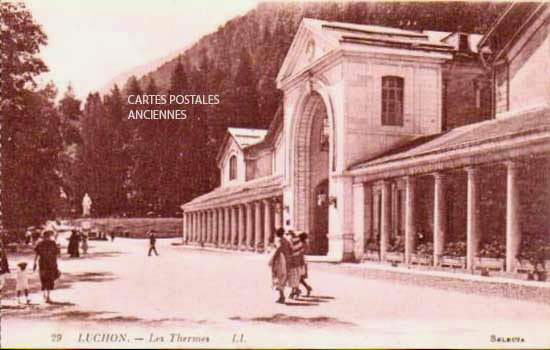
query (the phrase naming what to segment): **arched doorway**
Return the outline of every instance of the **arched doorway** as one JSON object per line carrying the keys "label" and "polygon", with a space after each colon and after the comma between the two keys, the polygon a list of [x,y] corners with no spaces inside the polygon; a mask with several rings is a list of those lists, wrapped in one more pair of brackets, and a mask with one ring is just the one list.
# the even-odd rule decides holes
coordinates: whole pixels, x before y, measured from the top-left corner
{"label": "arched doorway", "polygon": [[328,254],[329,202],[329,179],[330,123],[323,98],[317,92],[312,92],[305,100],[302,111],[296,118],[293,149],[294,157],[294,226],[298,229],[309,233],[311,240],[311,254],[320,255]]}

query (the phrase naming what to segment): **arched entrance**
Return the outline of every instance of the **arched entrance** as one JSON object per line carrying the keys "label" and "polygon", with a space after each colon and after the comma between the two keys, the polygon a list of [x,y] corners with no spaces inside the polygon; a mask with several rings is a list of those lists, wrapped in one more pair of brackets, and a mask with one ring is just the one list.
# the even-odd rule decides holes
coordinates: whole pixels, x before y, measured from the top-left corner
{"label": "arched entrance", "polygon": [[329,205],[329,179],[330,123],[327,113],[327,109],[322,97],[317,92],[312,92],[305,100],[302,111],[296,118],[293,147],[294,157],[294,175],[294,226],[298,229],[309,233],[311,242],[310,254],[323,255],[328,253]]}

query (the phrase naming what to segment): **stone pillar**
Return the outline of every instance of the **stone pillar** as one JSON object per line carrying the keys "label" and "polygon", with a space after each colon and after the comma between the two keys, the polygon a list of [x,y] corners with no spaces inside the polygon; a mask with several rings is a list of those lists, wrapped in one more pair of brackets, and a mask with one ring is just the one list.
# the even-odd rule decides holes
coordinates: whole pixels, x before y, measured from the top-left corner
{"label": "stone pillar", "polygon": [[282,208],[281,199],[280,201],[278,197],[276,203],[275,201],[274,216],[274,221],[273,226],[275,230],[276,230],[281,227],[282,227]]}
{"label": "stone pillar", "polygon": [[205,210],[204,214],[205,216],[205,227],[206,231],[205,234],[205,238],[204,242],[207,244],[211,243],[210,242],[211,228],[210,214],[210,210]]}
{"label": "stone pillar", "polygon": [[255,217],[254,221],[255,227],[254,231],[255,235],[255,249],[256,251],[260,251],[261,234],[261,202],[257,200],[254,204],[254,213]]}
{"label": "stone pillar", "polygon": [[415,204],[416,198],[415,179],[409,176],[405,178],[405,263],[409,264],[411,260],[411,256],[415,250],[416,232],[415,221],[416,209]]}
{"label": "stone pillar", "polygon": [[183,212],[182,217],[182,242],[184,245],[186,241],[187,231],[187,213]]}
{"label": "stone pillar", "polygon": [[227,249],[231,247],[230,242],[230,238],[232,234],[232,228],[231,221],[232,209],[228,207],[227,206],[224,210],[224,245]]}
{"label": "stone pillar", "polygon": [[218,214],[217,209],[213,209],[212,212],[212,234],[211,243],[215,246],[217,246],[217,237],[219,233],[218,224]]}
{"label": "stone pillar", "polygon": [[443,254],[445,245],[445,238],[447,230],[447,205],[445,191],[445,176],[441,173],[433,173],[434,181],[434,210],[433,223],[434,231],[433,235],[434,259],[434,265],[438,266],[440,262],[440,258]]}
{"label": "stone pillar", "polygon": [[271,235],[272,235],[271,215],[271,211],[270,200],[263,200],[264,206],[264,252],[267,252]]}
{"label": "stone pillar", "polygon": [[203,223],[202,240],[203,244],[207,242],[208,230],[208,211],[203,211],[202,215],[203,219]]}
{"label": "stone pillar", "polygon": [[252,205],[251,203],[247,203],[245,204],[246,210],[246,245],[247,249],[251,250],[253,249],[252,245],[253,233],[253,222]]}
{"label": "stone pillar", "polygon": [[245,210],[244,205],[238,205],[238,213],[239,217],[238,222],[238,228],[237,249],[243,250],[244,243],[246,230],[245,221]]}
{"label": "stone pillar", "polygon": [[218,229],[217,240],[217,246],[220,247],[223,245],[224,224],[223,212],[223,208],[218,208],[217,211],[218,224],[217,229]]}
{"label": "stone pillar", "polygon": [[191,215],[191,229],[190,242],[195,242],[195,238],[196,238],[195,234],[197,233],[197,218],[194,212],[189,214]]}
{"label": "stone pillar", "polygon": [[353,185],[353,206],[354,228],[354,259],[358,261],[362,259],[364,252],[365,223],[365,183],[357,183]]}
{"label": "stone pillar", "polygon": [[520,200],[518,183],[517,180],[517,174],[518,170],[515,162],[510,161],[505,163],[507,168],[507,178],[506,223],[506,272],[515,272],[516,256],[519,251],[521,240]]}
{"label": "stone pillar", "polygon": [[467,190],[467,269],[474,269],[474,259],[478,252],[478,248],[480,239],[479,220],[479,176],[478,169],[471,167],[466,169],[468,175]]}
{"label": "stone pillar", "polygon": [[380,249],[380,253],[381,261],[385,261],[386,254],[389,244],[390,235],[391,231],[391,214],[390,183],[387,181],[382,181],[381,184],[381,218]]}
{"label": "stone pillar", "polygon": [[231,210],[231,230],[230,247],[234,249],[237,248],[238,250],[238,243],[236,246],[235,243],[237,239],[238,228],[237,223],[237,207],[232,207]]}

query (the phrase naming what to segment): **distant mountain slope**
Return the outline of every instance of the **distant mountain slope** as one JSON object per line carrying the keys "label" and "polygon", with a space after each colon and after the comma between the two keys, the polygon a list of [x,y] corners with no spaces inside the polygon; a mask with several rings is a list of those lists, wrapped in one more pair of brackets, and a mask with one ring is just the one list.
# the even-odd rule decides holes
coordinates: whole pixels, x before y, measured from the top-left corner
{"label": "distant mountain slope", "polygon": [[[274,114],[280,95],[275,86],[274,79],[302,18],[306,17],[345,22],[384,25],[418,30],[423,29],[446,31],[455,31],[459,30],[482,33],[492,23],[507,4],[491,2],[331,2],[327,3],[313,2],[298,3],[292,2],[271,2],[260,4],[246,14],[229,21],[215,32],[205,36],[185,51],[181,57],[188,72],[197,71],[189,89],[201,94],[201,88],[224,96],[221,107],[228,125],[258,127],[266,127]],[[243,87],[234,84],[244,53],[249,55],[252,68],[252,77],[248,82],[253,83],[257,96],[257,115],[235,116],[235,106],[241,96],[234,93]],[[143,89],[152,77],[160,89],[167,90],[170,84],[170,76],[177,62],[176,58],[166,61],[156,69],[150,71],[140,79]]]}
{"label": "distant mountain slope", "polygon": [[103,95],[109,93],[112,88],[116,84],[120,87],[124,86],[129,78],[133,76],[140,78],[148,73],[156,70],[164,63],[172,60],[176,58],[183,53],[191,46],[187,46],[187,47],[179,49],[168,54],[128,70],[120,74],[112,79],[101,88],[99,92]]}

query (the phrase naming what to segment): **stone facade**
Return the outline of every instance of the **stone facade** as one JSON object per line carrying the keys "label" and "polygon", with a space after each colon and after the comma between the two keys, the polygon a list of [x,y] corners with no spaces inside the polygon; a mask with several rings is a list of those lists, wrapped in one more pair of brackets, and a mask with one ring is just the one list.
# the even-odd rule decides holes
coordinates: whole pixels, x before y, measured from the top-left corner
{"label": "stone facade", "polygon": [[[184,237],[197,237],[196,212],[216,213],[218,226],[206,226],[211,232],[216,227],[221,238],[230,230],[232,240],[218,239],[220,246],[263,251],[273,243],[273,229],[281,227],[309,232],[312,238],[313,254],[325,254],[330,261],[361,260],[376,255],[376,261],[392,260],[398,255],[405,264],[454,265],[472,270],[478,267],[480,256],[495,242],[505,245],[503,269],[512,273],[518,266],[516,259],[522,240],[531,233],[549,232],[546,218],[550,210],[549,169],[547,161],[550,156],[550,97],[548,5],[513,5],[484,37],[463,33],[413,32],[397,29],[303,19],[277,78],[277,84],[284,94],[284,100],[264,139],[253,145],[237,148],[227,141],[219,155],[221,174],[226,170],[226,159],[240,150],[244,180],[232,192],[224,194],[227,183],[222,181],[222,187],[183,206],[188,233]],[[517,34],[511,33],[506,16],[512,16],[521,29]],[[390,91],[382,85],[388,78],[398,87]],[[384,116],[389,110],[396,121],[388,123]],[[278,179],[267,186],[262,179]],[[521,19],[513,6],[521,6]],[[448,260],[449,251],[459,257]],[[389,98],[395,109],[386,108]]]}

